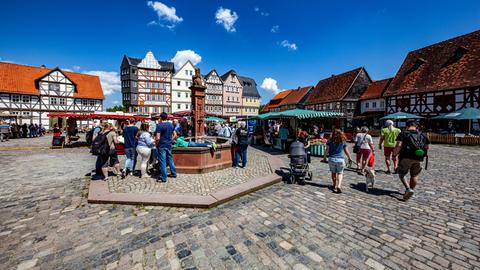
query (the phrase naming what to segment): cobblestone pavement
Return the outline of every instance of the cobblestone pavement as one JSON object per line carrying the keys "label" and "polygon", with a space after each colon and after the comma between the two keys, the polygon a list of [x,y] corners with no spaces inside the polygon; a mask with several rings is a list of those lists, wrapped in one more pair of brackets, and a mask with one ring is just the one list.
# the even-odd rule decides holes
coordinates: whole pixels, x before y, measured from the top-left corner
{"label": "cobblestone pavement", "polygon": [[177,178],[169,178],[168,183],[159,183],[154,179],[149,177],[141,178],[134,176],[129,176],[124,179],[113,177],[108,181],[110,192],[131,193],[147,193],[164,192],[180,194],[184,194],[207,195],[232,186],[246,182],[251,179],[271,174],[272,172],[267,158],[263,152],[254,149],[248,153],[248,162],[253,165],[242,169],[228,168],[212,172],[201,174],[178,174]]}
{"label": "cobblestone pavement", "polygon": [[326,187],[329,183],[326,164],[320,163],[318,158],[313,159],[314,183],[306,186],[277,184],[209,210],[88,204],[85,197],[88,184],[85,175],[93,167],[94,159],[85,148],[56,150],[12,151],[0,150],[0,242],[0,269],[238,269],[456,269],[480,269],[480,187],[479,170],[480,149],[442,146],[434,145],[431,151],[430,169],[425,172],[413,198],[406,203],[399,201],[403,189],[396,177],[378,173],[377,189],[368,194],[363,191],[363,178],[347,171],[343,194],[334,194]]}

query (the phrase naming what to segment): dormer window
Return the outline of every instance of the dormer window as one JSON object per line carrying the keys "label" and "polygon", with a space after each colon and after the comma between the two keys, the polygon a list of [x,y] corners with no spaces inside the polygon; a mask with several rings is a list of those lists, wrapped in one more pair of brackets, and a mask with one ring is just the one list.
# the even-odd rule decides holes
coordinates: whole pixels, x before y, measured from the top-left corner
{"label": "dormer window", "polygon": [[462,58],[468,51],[468,49],[462,46],[458,47],[455,51],[455,58],[458,60]]}
{"label": "dormer window", "polygon": [[409,73],[411,73],[416,71],[419,68],[425,63],[427,63],[425,62],[427,61],[422,58],[417,58],[410,69],[406,72]]}

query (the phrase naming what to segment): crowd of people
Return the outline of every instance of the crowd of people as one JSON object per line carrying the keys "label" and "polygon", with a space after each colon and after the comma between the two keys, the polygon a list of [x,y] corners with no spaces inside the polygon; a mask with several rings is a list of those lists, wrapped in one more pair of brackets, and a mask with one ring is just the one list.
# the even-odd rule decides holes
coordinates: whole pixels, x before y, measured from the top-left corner
{"label": "crowd of people", "polygon": [[0,122],[0,138],[1,142],[7,141],[11,138],[30,138],[39,137],[45,135],[46,131],[42,124],[34,124],[32,123],[28,125],[25,123],[21,125],[14,123]]}
{"label": "crowd of people", "polygon": [[[139,177],[149,176],[149,165],[158,170],[157,182],[167,182],[168,178],[176,178],[177,174],[172,154],[172,149],[179,147],[207,147],[216,152],[217,145],[215,141],[211,141],[207,138],[200,142],[185,139],[185,134],[191,134],[190,130],[185,130],[181,123],[177,120],[169,121],[167,113],[162,113],[158,123],[153,122],[151,127],[149,122],[131,120],[127,120],[121,129],[117,130],[111,123],[95,123],[91,131],[91,153],[97,156],[95,168],[95,173],[92,177],[93,180],[106,180],[109,175],[109,168],[111,168],[115,176],[124,178],[135,173],[136,164],[140,163]],[[247,165],[247,150],[249,142],[249,135],[244,122],[240,122],[238,129],[229,129],[228,133],[222,132],[223,137],[227,137],[235,150],[234,152],[232,165],[236,168],[245,168]],[[118,157],[116,145],[123,143],[125,155],[125,163],[122,170],[120,167],[120,161]],[[220,124],[224,127],[229,126]],[[166,171],[169,167],[169,173]]]}
{"label": "crowd of people", "polygon": [[[383,150],[388,175],[392,173],[392,162],[393,164],[393,173],[397,173],[405,188],[405,192],[402,198],[406,201],[414,194],[414,190],[417,185],[419,176],[422,169],[421,162],[428,159],[427,153],[430,143],[426,135],[418,130],[418,123],[412,120],[406,122],[406,129],[403,131],[395,127],[392,121],[388,120],[386,123],[386,127],[382,129],[378,148]],[[332,188],[335,193],[342,193],[342,183],[344,170],[347,164],[352,164],[353,160],[346,143],[347,139],[344,133],[340,129],[335,129],[326,144],[326,148],[324,159],[326,162],[328,154],[328,162],[332,180]],[[356,155],[356,169],[358,173],[363,175],[368,171],[374,171],[374,154],[375,152],[373,140],[367,127],[362,127],[354,138],[354,145],[352,150]],[[409,173],[410,176],[408,182],[406,177]]]}

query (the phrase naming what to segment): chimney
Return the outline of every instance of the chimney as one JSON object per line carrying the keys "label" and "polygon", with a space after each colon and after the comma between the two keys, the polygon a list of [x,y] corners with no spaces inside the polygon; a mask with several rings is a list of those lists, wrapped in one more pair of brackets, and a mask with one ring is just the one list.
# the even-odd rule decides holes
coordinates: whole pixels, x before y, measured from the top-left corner
{"label": "chimney", "polygon": [[40,67],[41,68],[45,69],[46,67],[46,66],[42,64]]}

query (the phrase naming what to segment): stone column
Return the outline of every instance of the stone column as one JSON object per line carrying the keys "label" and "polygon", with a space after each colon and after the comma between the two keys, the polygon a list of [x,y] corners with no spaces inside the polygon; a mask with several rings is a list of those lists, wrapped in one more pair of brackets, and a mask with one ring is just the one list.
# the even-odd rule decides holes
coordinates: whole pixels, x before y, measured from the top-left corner
{"label": "stone column", "polygon": [[195,85],[195,84],[190,87],[191,91],[191,99],[192,103],[191,105],[192,115],[192,119],[193,131],[192,136],[196,138],[204,136],[205,110],[204,112],[205,104],[205,92],[206,86],[200,85]]}

